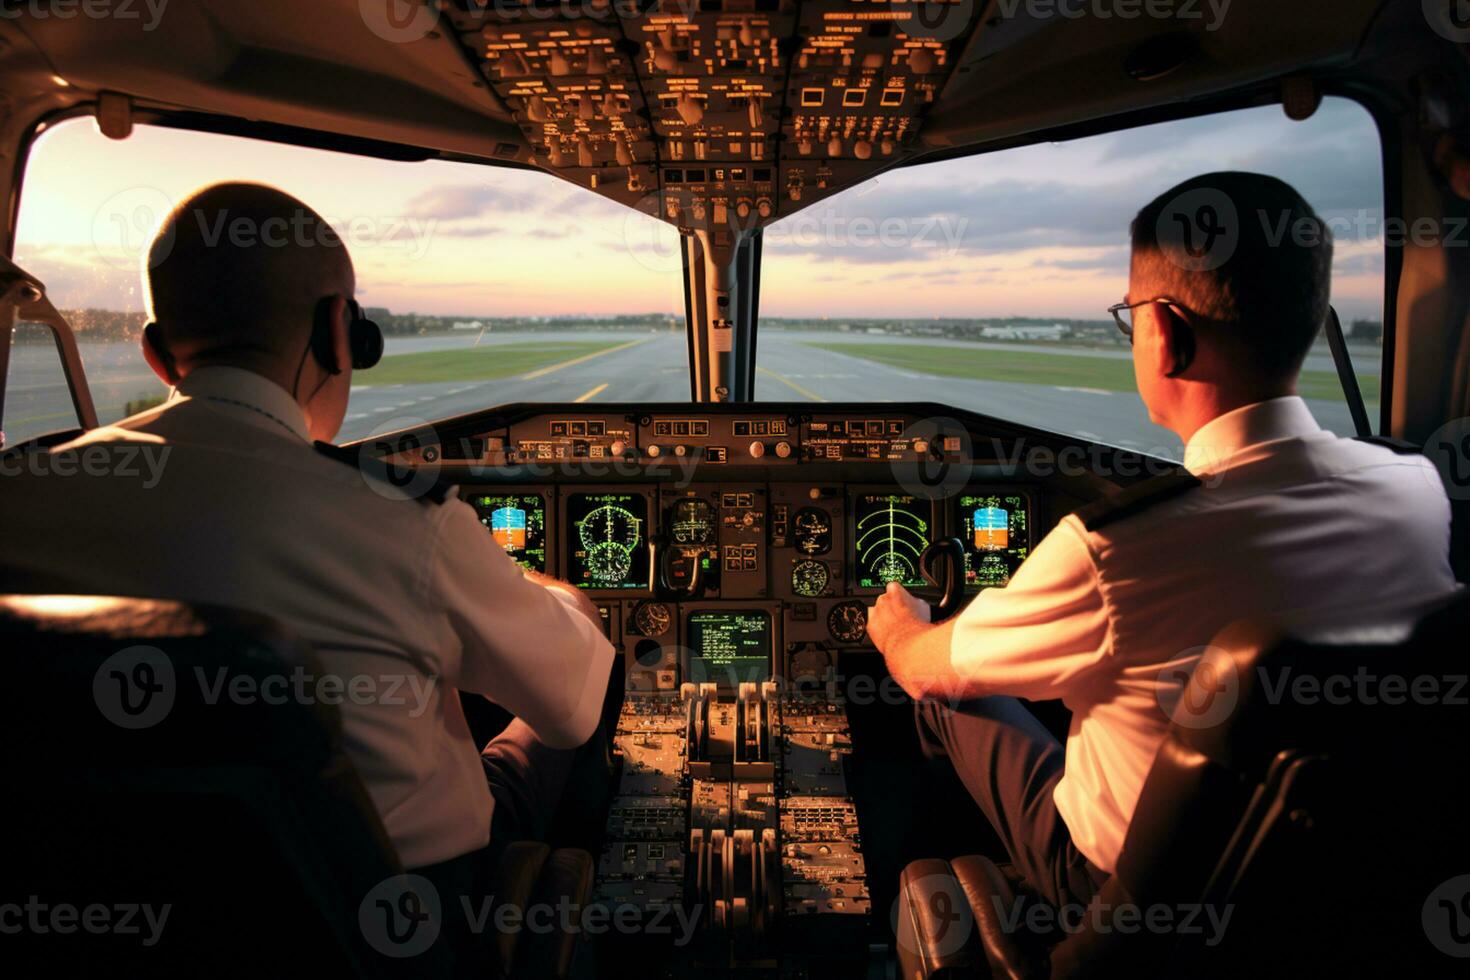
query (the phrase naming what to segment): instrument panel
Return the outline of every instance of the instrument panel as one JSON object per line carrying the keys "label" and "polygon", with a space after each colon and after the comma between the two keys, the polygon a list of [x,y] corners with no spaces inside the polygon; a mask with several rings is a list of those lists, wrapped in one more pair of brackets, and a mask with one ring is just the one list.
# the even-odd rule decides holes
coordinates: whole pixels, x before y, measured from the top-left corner
{"label": "instrument panel", "polygon": [[516,489],[468,486],[460,489],[498,545],[524,567],[562,578],[587,592],[602,609],[607,635],[624,653],[632,690],[675,691],[685,682],[735,689],[743,682],[820,677],[835,668],[840,650],[866,647],[867,604],[893,580],[922,594],[928,586],[918,563],[929,543],[955,536],[966,544],[965,587],[970,593],[1005,585],[1029,553],[1041,489],[1031,485],[971,485],[943,499],[927,499],[897,486],[865,483],[813,484],[796,480],[761,484],[547,485]]}
{"label": "instrument panel", "polygon": [[[919,565],[927,546],[953,538],[963,544],[965,593],[1006,586],[1027,559],[1036,539],[1068,512],[1101,492],[1097,476],[1054,476],[1020,464],[1028,443],[1052,461],[1069,442],[937,405],[651,405],[510,406],[440,423],[436,428],[380,437],[384,463],[433,470],[475,508],[488,533],[521,565],[577,585],[600,607],[608,636],[624,655],[631,690],[676,691],[710,663],[696,651],[710,634],[706,620],[690,621],[693,609],[769,612],[769,628],[758,633],[770,648],[762,676],[772,679],[818,677],[836,669],[842,651],[867,647],[866,608],[893,581],[931,600],[938,598]],[[1139,467],[1138,460],[1101,456],[1104,465]]]}

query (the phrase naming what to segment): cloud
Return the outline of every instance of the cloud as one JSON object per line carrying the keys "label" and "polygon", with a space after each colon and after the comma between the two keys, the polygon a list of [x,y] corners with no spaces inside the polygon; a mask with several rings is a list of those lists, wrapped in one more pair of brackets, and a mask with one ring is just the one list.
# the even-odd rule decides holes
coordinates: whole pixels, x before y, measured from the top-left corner
{"label": "cloud", "polygon": [[532,200],[526,195],[519,195],[504,189],[487,185],[460,184],[433,186],[414,196],[406,205],[406,212],[422,220],[434,219],[449,222],[487,215],[531,210]]}

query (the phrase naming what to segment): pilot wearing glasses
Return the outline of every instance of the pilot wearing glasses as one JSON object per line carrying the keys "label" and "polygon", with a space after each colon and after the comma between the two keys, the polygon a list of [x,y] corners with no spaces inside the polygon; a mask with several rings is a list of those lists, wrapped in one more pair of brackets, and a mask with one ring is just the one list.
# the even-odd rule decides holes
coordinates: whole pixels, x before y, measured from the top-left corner
{"label": "pilot wearing glasses", "polygon": [[[1057,906],[1086,903],[1113,872],[1144,782],[1187,678],[1218,630],[1239,619],[1270,617],[1299,632],[1357,624],[1406,624],[1456,589],[1449,562],[1450,508],[1435,469],[1419,454],[1336,436],[1320,427],[1297,391],[1298,372],[1328,314],[1332,247],[1325,225],[1294,189],[1273,177],[1218,172],[1176,186],[1143,209],[1133,224],[1129,297],[1110,310],[1131,344],[1138,389],[1153,421],[1175,432],[1185,444],[1183,470],[1139,485],[1067,517],[1044,539],[1007,587],[984,591],[952,620],[931,626],[928,607],[896,584],[877,600],[867,627],[894,677],[916,701],[921,743],[930,758],[947,757],[1033,889]],[[1019,700],[1063,700],[1073,716],[1065,745],[1059,744]],[[1240,227],[1224,227],[1220,210],[1188,205],[1223,197],[1232,202]]]}

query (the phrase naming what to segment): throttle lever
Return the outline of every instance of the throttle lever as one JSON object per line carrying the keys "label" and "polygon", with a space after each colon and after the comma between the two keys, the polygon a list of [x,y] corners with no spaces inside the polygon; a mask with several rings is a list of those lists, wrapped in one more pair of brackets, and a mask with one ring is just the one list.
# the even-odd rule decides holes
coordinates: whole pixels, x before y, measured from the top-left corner
{"label": "throttle lever", "polygon": [[931,622],[938,623],[950,617],[958,610],[964,595],[965,567],[966,552],[964,544],[959,538],[951,537],[934,542],[927,547],[920,557],[920,571],[923,577],[936,591],[931,594],[927,589],[919,596],[932,604]]}

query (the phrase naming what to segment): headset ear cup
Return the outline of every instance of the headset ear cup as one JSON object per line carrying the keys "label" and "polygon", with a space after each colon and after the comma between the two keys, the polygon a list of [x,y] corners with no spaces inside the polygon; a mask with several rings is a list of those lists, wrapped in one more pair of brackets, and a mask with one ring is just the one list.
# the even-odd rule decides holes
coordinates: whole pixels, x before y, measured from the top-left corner
{"label": "headset ear cup", "polygon": [[359,315],[352,323],[350,331],[350,343],[353,368],[357,370],[367,370],[377,365],[382,358],[385,344],[381,329],[376,322]]}
{"label": "headset ear cup", "polygon": [[333,347],[331,326],[332,310],[335,301],[332,296],[322,300],[318,305],[310,339],[310,348],[314,358],[320,367],[329,374],[335,375],[341,373]]}

